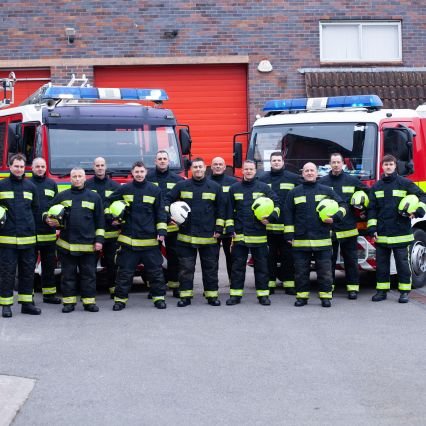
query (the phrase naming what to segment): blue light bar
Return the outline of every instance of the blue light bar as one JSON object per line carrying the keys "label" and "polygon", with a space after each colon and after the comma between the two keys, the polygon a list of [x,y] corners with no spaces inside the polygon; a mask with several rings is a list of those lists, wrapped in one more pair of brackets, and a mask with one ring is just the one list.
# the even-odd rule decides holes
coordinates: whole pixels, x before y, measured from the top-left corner
{"label": "blue light bar", "polygon": [[319,98],[300,98],[296,99],[274,100],[267,101],[264,106],[263,111],[273,112],[288,111],[299,111],[318,110],[336,108],[363,108],[378,109],[384,106],[380,98],[376,95],[356,95],[354,96],[343,96]]}
{"label": "blue light bar", "polygon": [[166,92],[162,89],[110,88],[79,87],[61,86],[49,86],[42,95],[42,100],[52,99],[59,100],[134,100],[157,101],[164,101],[169,99]]}

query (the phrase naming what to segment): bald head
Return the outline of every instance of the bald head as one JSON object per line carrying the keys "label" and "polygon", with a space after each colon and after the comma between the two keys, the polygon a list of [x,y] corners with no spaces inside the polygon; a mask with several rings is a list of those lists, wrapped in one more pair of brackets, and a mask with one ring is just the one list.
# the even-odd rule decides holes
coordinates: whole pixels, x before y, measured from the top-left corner
{"label": "bald head", "polygon": [[212,159],[211,166],[211,170],[213,175],[223,175],[226,169],[226,165],[225,160],[221,157],[216,157]]}
{"label": "bald head", "polygon": [[100,179],[104,179],[106,175],[106,160],[102,157],[98,157],[94,159],[93,164],[93,169],[95,173],[95,176]]}
{"label": "bald head", "polygon": [[314,163],[310,162],[308,162],[303,166],[302,171],[302,175],[305,181],[310,182],[315,182],[318,176],[318,172],[317,167]]}
{"label": "bald head", "polygon": [[36,158],[35,157],[32,163],[32,171],[35,176],[42,177],[45,175],[46,171],[46,162],[43,158],[39,157]]}

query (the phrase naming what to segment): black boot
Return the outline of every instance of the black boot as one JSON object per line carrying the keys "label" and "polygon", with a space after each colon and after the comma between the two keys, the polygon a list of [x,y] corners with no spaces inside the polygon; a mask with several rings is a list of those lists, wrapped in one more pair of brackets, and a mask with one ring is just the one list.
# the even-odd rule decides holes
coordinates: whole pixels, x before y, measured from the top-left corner
{"label": "black boot", "polygon": [[52,304],[61,304],[61,299],[54,294],[50,294],[48,295],[44,295],[43,298],[43,303]]}
{"label": "black boot", "polygon": [[321,303],[322,307],[328,308],[331,307],[331,300],[329,299],[323,299],[325,298],[321,299]]}
{"label": "black boot", "polygon": [[387,291],[383,290],[378,290],[376,294],[374,296],[373,294],[372,300],[373,302],[377,302],[381,301],[386,300],[387,296]]}
{"label": "black boot", "polygon": [[401,290],[400,295],[398,302],[401,303],[408,303],[409,299],[408,292],[406,291],[402,291]]}
{"label": "black boot", "polygon": [[271,303],[270,299],[266,296],[262,296],[258,297],[258,300],[260,304],[264,306],[268,306],[272,304]]}
{"label": "black boot", "polygon": [[154,306],[158,309],[166,309],[167,307],[165,300],[158,300],[154,302]]}
{"label": "black boot", "polygon": [[23,303],[21,307],[21,313],[23,314],[36,315],[40,315],[41,313],[41,309],[36,307],[33,303]]}
{"label": "black boot", "polygon": [[95,304],[94,303],[92,304],[85,304],[84,306],[84,310],[90,312],[97,312],[99,311],[99,307]]}
{"label": "black boot", "polygon": [[180,298],[180,293],[178,288],[173,288],[172,293],[173,297],[176,298]]}
{"label": "black boot", "polygon": [[11,305],[4,305],[2,308],[2,317],[4,318],[8,318],[12,317],[12,314]]}
{"label": "black boot", "polygon": [[294,306],[299,307],[301,307],[307,305],[308,301],[307,299],[301,298],[297,298],[294,304]]}
{"label": "black boot", "polygon": [[355,291],[349,291],[348,294],[348,299],[351,300],[356,300],[358,295],[359,294]]}
{"label": "black boot", "polygon": [[74,311],[75,309],[75,308],[74,304],[64,304],[63,309],[62,307],[62,312],[65,313],[69,313]]}
{"label": "black boot", "polygon": [[232,296],[226,301],[226,305],[231,306],[238,304],[241,302],[241,297],[239,296]]}
{"label": "black boot", "polygon": [[124,309],[125,309],[126,305],[125,303],[117,301],[117,302],[114,303],[113,307],[113,311],[120,311]]}
{"label": "black boot", "polygon": [[214,306],[220,306],[221,304],[220,300],[217,298],[208,298],[207,301],[209,305]]}
{"label": "black boot", "polygon": [[185,307],[189,305],[191,305],[191,299],[189,298],[182,298],[182,299],[178,301],[177,306],[178,307]]}

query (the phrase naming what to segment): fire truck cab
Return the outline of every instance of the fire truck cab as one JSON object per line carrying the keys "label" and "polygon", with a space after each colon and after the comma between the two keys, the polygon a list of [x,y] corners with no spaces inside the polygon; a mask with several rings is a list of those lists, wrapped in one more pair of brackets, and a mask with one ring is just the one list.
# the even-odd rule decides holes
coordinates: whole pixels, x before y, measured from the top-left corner
{"label": "fire truck cab", "polygon": [[[264,107],[265,115],[256,120],[251,131],[247,134],[239,134],[234,136],[234,167],[238,169],[241,165],[244,151],[247,159],[255,160],[258,171],[270,169],[269,158],[273,151],[283,151],[285,158],[285,166],[288,170],[299,173],[303,165],[309,161],[314,162],[318,167],[320,177],[326,174],[330,171],[329,158],[331,153],[340,152],[344,158],[346,172],[357,177],[370,186],[380,177],[381,171],[380,161],[384,154],[393,154],[398,160],[397,169],[399,174],[407,177],[426,191],[426,117],[423,106],[416,110],[402,109],[383,109],[382,101],[376,95],[363,95],[322,98],[273,100],[266,102]],[[420,287],[426,284],[426,221],[422,219],[412,221],[415,240],[411,248],[411,263],[413,274],[413,287]],[[359,221],[360,236],[358,240],[358,261],[360,269],[375,271],[375,245],[366,233],[366,221]],[[340,258],[340,265],[344,265]],[[247,138],[241,142],[242,137]]]}

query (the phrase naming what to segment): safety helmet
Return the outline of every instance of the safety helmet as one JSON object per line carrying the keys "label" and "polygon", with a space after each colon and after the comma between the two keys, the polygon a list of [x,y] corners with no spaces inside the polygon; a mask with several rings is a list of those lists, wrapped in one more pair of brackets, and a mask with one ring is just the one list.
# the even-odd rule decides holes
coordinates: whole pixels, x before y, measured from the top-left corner
{"label": "safety helmet", "polygon": [[6,221],[7,217],[7,209],[1,206],[0,207],[0,227],[1,229],[4,225]]}
{"label": "safety helmet", "polygon": [[350,201],[350,205],[357,209],[362,209],[367,208],[369,204],[369,200],[368,195],[362,190],[360,190],[355,192],[352,196]]}
{"label": "safety helmet", "polygon": [[274,209],[274,204],[273,200],[267,197],[259,197],[253,202],[252,207],[254,214],[258,220],[261,220],[270,216]]}
{"label": "safety helmet", "polygon": [[415,213],[417,209],[419,206],[419,200],[417,196],[413,194],[410,194],[402,199],[399,204],[398,209],[398,213],[402,215],[403,216],[409,216],[414,213]]}
{"label": "safety helmet", "polygon": [[339,207],[338,203],[334,200],[327,198],[325,198],[319,202],[316,208],[317,213],[318,213],[320,218],[323,222],[328,218],[329,218],[335,214],[336,214],[339,209]]}
{"label": "safety helmet", "polygon": [[121,224],[124,220],[124,217],[126,212],[127,206],[126,202],[125,202],[121,200],[117,200],[117,201],[112,202],[109,208],[109,211],[114,221],[120,222]]}
{"label": "safety helmet", "polygon": [[57,221],[60,227],[64,225],[65,208],[66,207],[61,204],[57,204],[50,207],[47,213],[48,213],[48,217]]}
{"label": "safety helmet", "polygon": [[181,225],[186,221],[191,210],[190,206],[185,202],[183,201],[176,201],[170,205],[170,212],[171,218],[176,224]]}

